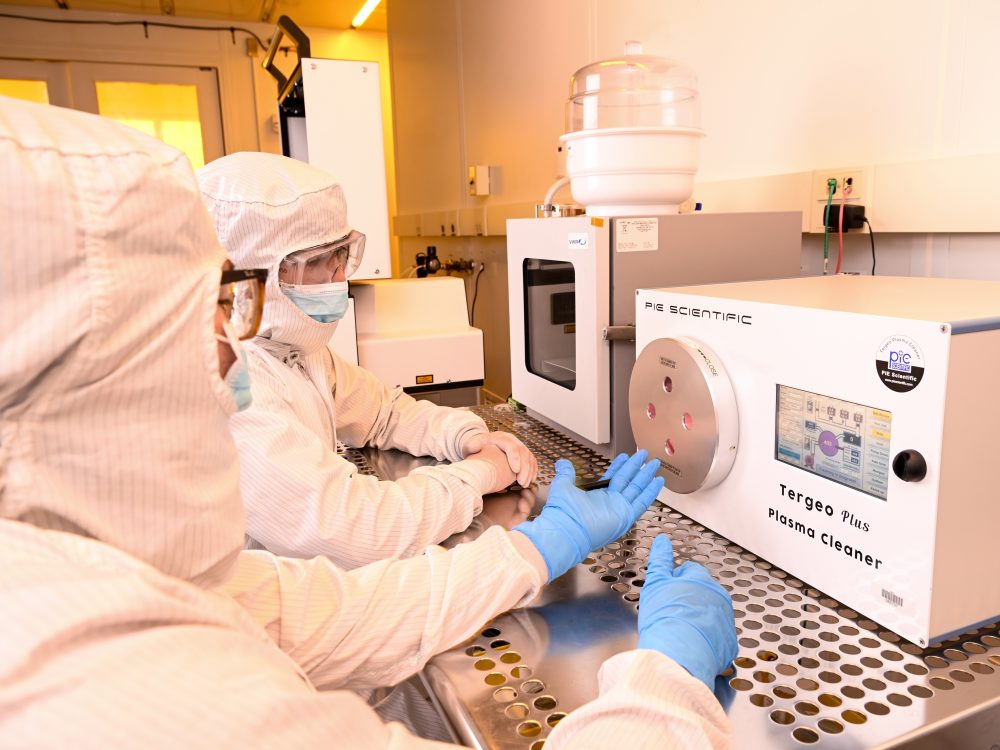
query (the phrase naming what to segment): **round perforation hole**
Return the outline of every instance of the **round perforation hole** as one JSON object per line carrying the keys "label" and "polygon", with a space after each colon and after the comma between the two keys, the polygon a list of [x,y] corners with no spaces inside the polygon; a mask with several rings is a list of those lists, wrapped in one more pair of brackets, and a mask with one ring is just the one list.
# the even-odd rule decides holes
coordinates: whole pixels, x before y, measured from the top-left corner
{"label": "round perforation hole", "polygon": [[774,682],[776,678],[775,675],[769,672],[761,670],[757,670],[753,674],[754,679],[758,682],[766,684]]}
{"label": "round perforation hole", "polygon": [[867,716],[862,712],[852,709],[847,709],[841,713],[841,717],[848,723],[857,725],[864,724],[867,720]]}
{"label": "round perforation hole", "polygon": [[758,707],[766,708],[773,705],[774,701],[770,696],[762,694],[752,694],[749,699],[752,704]]}
{"label": "round perforation hole", "polygon": [[516,663],[521,660],[521,656],[519,653],[511,651],[503,654],[499,657],[501,662],[508,664],[512,664]]}
{"label": "round perforation hole", "polygon": [[792,732],[793,738],[802,743],[807,744],[811,744],[816,742],[819,740],[819,736],[817,732],[807,727],[797,727]]}
{"label": "round perforation hole", "polygon": [[490,645],[492,649],[499,651],[505,650],[510,647],[510,643],[505,640],[499,639],[491,642]]}
{"label": "round perforation hole", "polygon": [[544,695],[534,700],[533,705],[538,709],[542,711],[549,711],[553,709],[557,706],[557,701],[552,695]]}
{"label": "round perforation hole", "polygon": [[825,718],[818,721],[818,728],[822,731],[828,734],[838,734],[842,733],[844,728],[842,724],[834,719]]}
{"label": "round perforation hole", "polygon": [[532,679],[523,683],[521,687],[522,691],[532,694],[542,692],[545,686],[543,682],[536,679]]}
{"label": "round perforation hole", "polygon": [[929,681],[932,686],[940,690],[951,690],[955,687],[953,682],[946,678],[938,676],[931,677]]}
{"label": "round perforation hole", "polygon": [[504,712],[509,719],[518,720],[526,719],[529,714],[529,707],[523,703],[514,703],[507,706]]}
{"label": "round perforation hole", "polygon": [[779,709],[778,710],[772,711],[769,716],[774,723],[782,725],[789,725],[795,723],[795,715],[788,711]]}
{"label": "round perforation hole", "polygon": [[897,693],[892,693],[887,696],[887,700],[894,705],[901,707],[911,706],[912,700],[908,696]]}
{"label": "round perforation hole", "polygon": [[482,646],[474,645],[469,647],[465,649],[465,653],[469,656],[474,657],[479,657],[485,654],[486,650]]}
{"label": "round perforation hole", "polygon": [[495,686],[503,685],[508,680],[502,673],[494,673],[487,674],[483,681],[488,685]]}
{"label": "round perforation hole", "polygon": [[532,676],[532,670],[529,666],[521,665],[511,669],[511,676],[516,679],[525,679]]}
{"label": "round perforation hole", "polygon": [[557,712],[550,715],[546,718],[546,723],[551,727],[555,727],[561,720],[565,718],[567,714],[564,712]]}
{"label": "round perforation hole", "polygon": [[495,668],[496,664],[492,659],[478,659],[474,664],[474,666],[477,670],[484,671],[489,671]]}
{"label": "round perforation hole", "polygon": [[797,694],[793,688],[784,685],[780,685],[775,687],[772,691],[777,698],[788,700],[795,698]]}
{"label": "round perforation hole", "polygon": [[750,691],[754,686],[752,682],[748,680],[740,678],[735,678],[730,681],[730,686],[736,690],[743,691]]}
{"label": "round perforation hole", "polygon": [[814,716],[818,714],[820,710],[819,707],[812,703],[807,701],[800,701],[795,704],[795,711],[804,716]]}
{"label": "round perforation hole", "polygon": [[881,716],[888,714],[890,710],[889,707],[881,703],[873,701],[870,701],[864,704],[864,708],[872,715]]}
{"label": "round perforation hole", "polygon": [[533,720],[529,720],[518,725],[517,730],[518,734],[525,737],[536,737],[541,733],[542,727],[540,723]]}
{"label": "round perforation hole", "polygon": [[841,706],[843,702],[842,699],[835,695],[828,693],[823,693],[818,696],[817,700],[823,705],[827,707],[834,708]]}
{"label": "round perforation hole", "polygon": [[933,691],[922,685],[912,685],[907,688],[908,692],[915,697],[925,699],[930,699],[933,695]]}
{"label": "round perforation hole", "polygon": [[856,686],[848,685],[841,688],[841,693],[846,697],[850,699],[860,699],[865,696],[865,692]]}
{"label": "round perforation hole", "polygon": [[500,635],[501,631],[495,628],[488,628],[483,630],[481,634],[483,637],[490,638],[494,638]]}
{"label": "round perforation hole", "polygon": [[797,680],[796,684],[801,690],[814,691],[819,689],[819,683],[812,679],[803,677]]}

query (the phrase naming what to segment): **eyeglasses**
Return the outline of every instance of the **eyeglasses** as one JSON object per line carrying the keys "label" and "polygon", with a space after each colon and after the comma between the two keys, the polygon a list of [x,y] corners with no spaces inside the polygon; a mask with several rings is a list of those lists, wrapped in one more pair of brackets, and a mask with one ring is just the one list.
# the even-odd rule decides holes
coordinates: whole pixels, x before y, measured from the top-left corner
{"label": "eyeglasses", "polygon": [[358,269],[363,256],[366,238],[364,234],[353,229],[348,235],[332,243],[299,250],[291,253],[282,260],[279,269],[279,278],[281,282],[294,285],[324,284],[331,282],[338,270],[342,269],[345,277],[349,277]]}
{"label": "eyeglasses", "polygon": [[267,269],[240,269],[222,271],[218,303],[239,339],[248,339],[256,335],[261,322],[265,297],[265,285],[268,273]]}

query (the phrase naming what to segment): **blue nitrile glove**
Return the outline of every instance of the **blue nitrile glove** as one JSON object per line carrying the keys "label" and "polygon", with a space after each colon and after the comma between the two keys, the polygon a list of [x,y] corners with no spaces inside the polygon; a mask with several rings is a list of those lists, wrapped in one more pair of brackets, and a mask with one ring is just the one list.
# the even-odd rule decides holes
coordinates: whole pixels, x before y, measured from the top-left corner
{"label": "blue nitrile glove", "polygon": [[660,465],[657,459],[644,464],[648,452],[641,450],[631,457],[619,456],[612,464],[605,476],[611,480],[608,488],[586,492],[576,487],[575,469],[569,461],[561,459],[555,463],[555,476],[549,489],[547,501],[536,519],[516,525],[513,530],[525,534],[539,551],[546,563],[550,582],[580,562],[593,550],[622,537],[656,498],[663,485],[663,479],[655,475]]}
{"label": "blue nitrile glove", "polygon": [[645,582],[640,593],[638,621],[639,635],[638,648],[656,650],[671,658],[712,690],[717,676],[737,657],[738,649],[732,601],[728,593],[702,565],[687,560],[675,568],[671,539],[664,534],[654,539],[649,557]]}

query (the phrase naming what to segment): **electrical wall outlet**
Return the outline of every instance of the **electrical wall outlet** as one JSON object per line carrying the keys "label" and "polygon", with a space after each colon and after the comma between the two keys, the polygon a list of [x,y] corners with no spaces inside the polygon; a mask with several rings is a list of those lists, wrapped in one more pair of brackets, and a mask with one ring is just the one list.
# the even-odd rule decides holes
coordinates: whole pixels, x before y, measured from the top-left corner
{"label": "electrical wall outlet", "polygon": [[868,188],[872,178],[873,167],[846,167],[812,171],[812,196],[810,218],[810,232],[824,232],[823,211],[828,199],[829,193],[828,180],[835,180],[833,202],[839,204],[845,195],[845,187],[851,188],[846,194],[848,204],[864,204],[871,211],[871,199]]}

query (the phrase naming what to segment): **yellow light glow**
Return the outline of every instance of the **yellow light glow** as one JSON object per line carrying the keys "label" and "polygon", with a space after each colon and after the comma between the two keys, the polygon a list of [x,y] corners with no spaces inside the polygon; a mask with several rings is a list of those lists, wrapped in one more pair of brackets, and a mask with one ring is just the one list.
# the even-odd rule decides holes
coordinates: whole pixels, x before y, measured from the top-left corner
{"label": "yellow light glow", "polygon": [[381,0],[367,0],[355,16],[351,24],[352,28],[358,28],[363,24],[378,5]]}
{"label": "yellow light glow", "polygon": [[49,104],[47,82],[39,80],[7,79],[0,79],[0,95],[12,97],[43,104]]}
{"label": "yellow light glow", "polygon": [[157,138],[185,152],[194,169],[200,168],[205,162],[196,87],[192,85],[131,82],[97,81],[96,86],[99,113]]}

